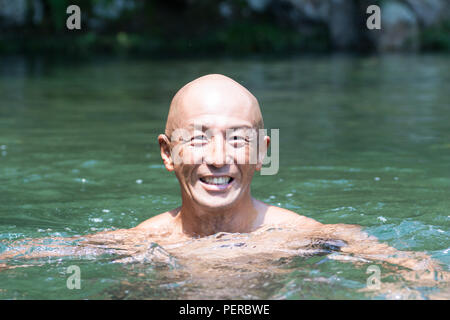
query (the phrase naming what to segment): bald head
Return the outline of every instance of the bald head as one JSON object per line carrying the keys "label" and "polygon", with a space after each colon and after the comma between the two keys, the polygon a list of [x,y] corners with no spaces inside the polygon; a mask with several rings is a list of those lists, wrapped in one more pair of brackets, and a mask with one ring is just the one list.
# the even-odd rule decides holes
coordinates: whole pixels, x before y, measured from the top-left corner
{"label": "bald head", "polygon": [[178,128],[182,128],[189,124],[189,120],[206,117],[220,121],[227,117],[246,124],[254,128],[263,128],[263,121],[258,101],[247,89],[232,79],[222,75],[216,74],[210,74],[196,79],[182,87],[176,94],[171,103],[165,131],[166,135],[170,137],[173,131]]}

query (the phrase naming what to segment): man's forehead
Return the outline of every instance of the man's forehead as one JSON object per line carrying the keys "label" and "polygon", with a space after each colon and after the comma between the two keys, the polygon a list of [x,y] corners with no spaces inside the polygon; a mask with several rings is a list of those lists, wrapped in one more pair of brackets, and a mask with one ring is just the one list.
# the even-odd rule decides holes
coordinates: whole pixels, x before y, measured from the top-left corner
{"label": "man's forehead", "polygon": [[176,128],[181,128],[202,130],[206,130],[214,128],[222,130],[228,129],[247,128],[254,128],[259,127],[260,118],[256,112],[252,110],[243,111],[243,108],[226,106],[214,108],[206,108],[201,105],[197,107],[192,107],[179,114],[179,116],[174,117],[173,126]]}
{"label": "man's forehead", "polygon": [[218,75],[209,75],[193,81],[182,88],[173,99],[169,113],[167,128],[170,131],[176,128],[184,127],[201,122],[205,126],[211,127],[213,124],[225,127],[251,126],[249,127],[261,126],[262,122],[262,118],[258,103],[255,97],[245,88],[233,80],[224,76]]}
{"label": "man's forehead", "polygon": [[208,113],[212,114],[217,113],[233,113],[239,110],[242,112],[251,112],[256,107],[257,103],[256,99],[244,89],[235,85],[231,85],[228,83],[224,83],[216,81],[212,81],[186,88],[180,95],[176,102],[178,109],[186,109],[183,111],[195,114]]}

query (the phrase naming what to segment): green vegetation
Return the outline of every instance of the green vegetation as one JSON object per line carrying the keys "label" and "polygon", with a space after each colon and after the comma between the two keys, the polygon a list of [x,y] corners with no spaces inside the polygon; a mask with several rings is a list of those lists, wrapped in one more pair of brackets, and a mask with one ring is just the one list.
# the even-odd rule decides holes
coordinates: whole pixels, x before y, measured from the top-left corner
{"label": "green vegetation", "polygon": [[450,52],[450,20],[444,21],[444,23],[424,29],[421,33],[420,42],[423,50],[430,51],[443,51]]}
{"label": "green vegetation", "polygon": [[7,53],[21,52],[30,53],[41,52],[39,53],[69,54],[82,55],[94,52],[99,53],[161,54],[170,53],[181,55],[199,54],[203,55],[214,54],[241,54],[270,53],[277,54],[295,52],[326,52],[330,50],[330,45],[327,30],[322,27],[309,34],[304,34],[270,24],[254,24],[242,22],[219,28],[209,33],[191,36],[183,35],[169,38],[163,35],[156,34],[152,35],[132,32],[125,32],[121,31],[114,34],[104,34],[91,32],[68,31],[64,33],[50,36],[44,35],[24,35],[20,37],[12,36],[3,36],[0,40],[0,52]]}
{"label": "green vegetation", "polygon": [[[170,1],[156,0],[141,1],[135,0],[124,1],[108,0],[24,0],[27,5],[20,23],[8,21],[8,16],[0,12],[0,53],[31,53],[85,55],[92,53],[178,55],[212,55],[272,54],[316,52],[329,52],[335,49],[337,40],[329,35],[335,26],[328,23],[330,17],[324,16],[318,18],[321,8],[315,8],[316,12],[309,15],[289,1],[270,3],[264,10],[257,10],[244,0],[174,0]],[[427,28],[420,28],[419,42],[421,51],[450,51],[450,19]],[[357,21],[356,43],[351,44],[348,50],[375,50],[376,46],[368,40],[364,20],[367,0],[354,1],[356,18],[340,13],[343,18]],[[81,9],[81,30],[68,30],[65,25],[68,16],[65,9],[71,4],[77,4]],[[15,12],[14,4],[10,9],[4,12]],[[372,2],[382,5],[385,1]]]}

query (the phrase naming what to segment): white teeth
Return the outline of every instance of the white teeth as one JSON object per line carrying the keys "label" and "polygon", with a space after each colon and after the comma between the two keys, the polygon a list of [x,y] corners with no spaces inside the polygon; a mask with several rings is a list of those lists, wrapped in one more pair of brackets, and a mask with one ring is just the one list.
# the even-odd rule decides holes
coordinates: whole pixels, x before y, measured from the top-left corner
{"label": "white teeth", "polygon": [[208,184],[221,185],[225,185],[229,183],[231,179],[230,177],[206,177],[201,179]]}

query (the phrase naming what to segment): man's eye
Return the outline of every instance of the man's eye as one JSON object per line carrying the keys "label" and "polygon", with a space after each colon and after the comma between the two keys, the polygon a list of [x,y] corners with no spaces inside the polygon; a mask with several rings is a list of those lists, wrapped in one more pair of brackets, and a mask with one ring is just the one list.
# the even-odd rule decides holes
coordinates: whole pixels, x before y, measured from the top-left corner
{"label": "man's eye", "polygon": [[192,139],[206,140],[207,139],[206,136],[200,135],[198,136],[194,136]]}
{"label": "man's eye", "polygon": [[249,142],[250,141],[246,138],[242,136],[232,136],[230,142],[232,144],[236,147],[239,146],[243,146]]}
{"label": "man's eye", "polygon": [[232,141],[243,141],[247,142],[249,141],[246,137],[240,136],[233,136],[231,137]]}
{"label": "man's eye", "polygon": [[195,136],[191,138],[191,142],[198,143],[203,143],[207,141],[207,137],[202,135],[198,135],[200,136]]}

